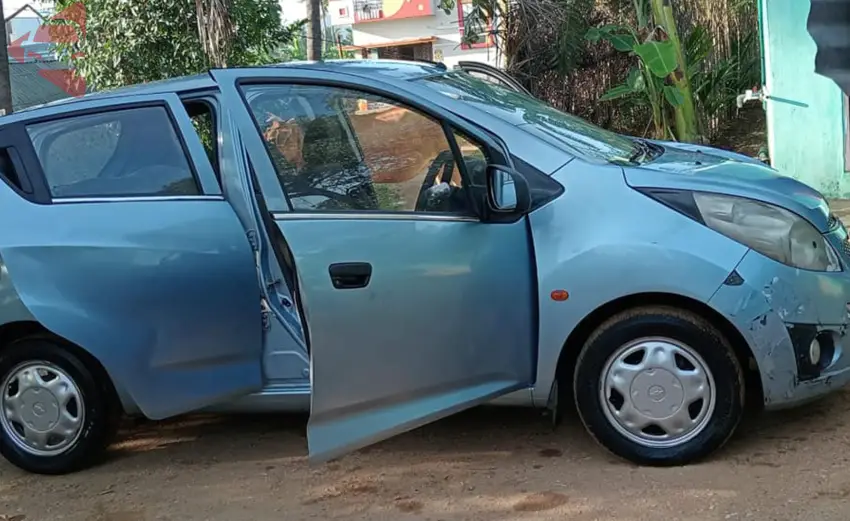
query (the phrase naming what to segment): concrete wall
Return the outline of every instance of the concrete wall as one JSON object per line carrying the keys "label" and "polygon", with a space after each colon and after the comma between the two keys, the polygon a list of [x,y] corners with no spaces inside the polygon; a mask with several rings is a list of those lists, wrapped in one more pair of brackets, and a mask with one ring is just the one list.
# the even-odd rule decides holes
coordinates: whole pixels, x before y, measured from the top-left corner
{"label": "concrete wall", "polygon": [[814,73],[816,47],[806,28],[811,0],[761,0],[763,19],[762,25],[765,57],[765,76],[768,98],[766,103],[769,145],[772,165],[783,173],[807,183],[830,197],[850,197],[850,167],[845,164],[845,116],[844,97],[835,82]]}

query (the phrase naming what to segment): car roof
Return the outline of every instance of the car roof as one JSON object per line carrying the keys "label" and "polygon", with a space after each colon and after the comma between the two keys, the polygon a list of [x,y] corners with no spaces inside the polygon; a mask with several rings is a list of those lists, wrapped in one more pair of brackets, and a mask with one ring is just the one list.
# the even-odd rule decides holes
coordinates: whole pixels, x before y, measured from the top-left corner
{"label": "car roof", "polygon": [[[290,62],[259,67],[250,67],[238,68],[248,74],[250,70],[274,68],[302,69],[346,74],[366,78],[382,77],[392,80],[411,80],[431,75],[440,74],[448,70],[443,63],[388,60],[349,60],[307,61]],[[67,98],[27,108],[7,116],[0,117],[0,125],[10,123],[14,120],[27,119],[48,115],[53,107],[70,105],[85,100],[105,99],[130,96],[160,94],[166,92],[173,92],[179,94],[216,87],[216,83],[209,73],[194,75],[150,82],[91,93],[81,96]]]}

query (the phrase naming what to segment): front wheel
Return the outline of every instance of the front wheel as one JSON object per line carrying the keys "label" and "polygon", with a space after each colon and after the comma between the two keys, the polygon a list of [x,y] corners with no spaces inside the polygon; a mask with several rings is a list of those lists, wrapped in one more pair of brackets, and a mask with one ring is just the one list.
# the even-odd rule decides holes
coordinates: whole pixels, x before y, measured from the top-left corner
{"label": "front wheel", "polygon": [[0,439],[0,452],[8,461],[25,471],[42,474],[63,474],[84,468],[96,462],[101,456],[117,430],[120,409],[109,384],[88,368],[85,363],[64,346],[50,338],[32,337],[15,342],[0,353]]}
{"label": "front wheel", "polygon": [[593,437],[612,453],[638,464],[665,466],[688,464],[718,449],[732,436],[743,414],[745,385],[742,369],[730,344],[718,330],[700,316],[679,309],[666,307],[647,307],[622,312],[603,323],[590,337],[579,355],[573,381],[576,405],[584,425]]}

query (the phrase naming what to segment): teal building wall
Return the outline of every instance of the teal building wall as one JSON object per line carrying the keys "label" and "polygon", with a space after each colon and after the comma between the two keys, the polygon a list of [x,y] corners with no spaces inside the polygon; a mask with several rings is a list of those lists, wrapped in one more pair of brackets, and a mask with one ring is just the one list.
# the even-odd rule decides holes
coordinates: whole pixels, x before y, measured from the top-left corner
{"label": "teal building wall", "polygon": [[764,85],[768,96],[764,104],[766,110],[768,143],[772,166],[785,174],[807,183],[832,198],[850,198],[850,167],[847,163],[847,110],[845,96],[834,82],[814,72],[816,46],[806,28],[811,0],[760,0],[760,6]]}

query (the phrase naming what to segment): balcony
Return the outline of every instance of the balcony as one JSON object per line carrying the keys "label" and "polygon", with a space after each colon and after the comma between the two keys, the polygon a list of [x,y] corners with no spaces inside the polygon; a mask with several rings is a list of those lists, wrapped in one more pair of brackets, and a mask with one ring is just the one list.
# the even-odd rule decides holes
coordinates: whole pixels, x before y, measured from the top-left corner
{"label": "balcony", "polygon": [[355,23],[374,21],[384,19],[383,6],[383,0],[354,0],[353,5]]}

